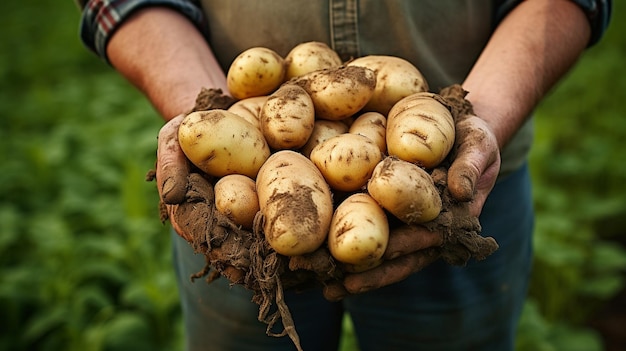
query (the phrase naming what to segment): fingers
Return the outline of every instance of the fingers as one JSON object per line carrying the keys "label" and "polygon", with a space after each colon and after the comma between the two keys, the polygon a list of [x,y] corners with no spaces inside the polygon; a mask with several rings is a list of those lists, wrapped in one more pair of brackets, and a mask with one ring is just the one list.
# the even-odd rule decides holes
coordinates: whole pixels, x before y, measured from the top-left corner
{"label": "fingers", "polygon": [[323,294],[326,300],[333,302],[339,301],[345,297],[349,294],[341,282],[337,281],[330,281],[324,284],[323,290]]}
{"label": "fingers", "polygon": [[488,194],[494,186],[500,167],[500,156],[498,144],[496,138],[485,121],[475,116],[468,116],[457,122],[456,130],[456,153],[455,158],[448,172],[448,188],[453,197],[460,201],[467,202],[471,201],[471,212],[475,215],[479,214]]}
{"label": "fingers", "polygon": [[186,241],[190,243],[193,242],[193,236],[192,236],[184,230],[183,226],[179,225],[178,221],[177,221],[179,210],[180,205],[164,205],[167,207],[167,211],[171,214],[168,217],[170,223],[175,232]]}
{"label": "fingers", "polygon": [[179,204],[184,201],[187,188],[187,177],[190,167],[188,161],[181,148],[178,142],[178,128],[184,117],[183,115],[179,115],[170,121],[162,127],[159,133],[158,140],[156,176],[158,190],[162,199],[165,204]]}
{"label": "fingers", "polygon": [[439,258],[439,251],[435,249],[425,249],[390,260],[375,268],[361,273],[356,273],[347,275],[342,283],[346,291],[351,294],[356,294],[380,288],[403,280],[412,274],[419,271]]}
{"label": "fingers", "polygon": [[424,227],[415,225],[411,226],[405,225],[394,229],[390,234],[388,245],[383,257],[384,261],[381,265],[363,272],[347,274],[342,281],[326,281],[323,291],[325,298],[330,301],[338,301],[351,294],[357,294],[380,288],[403,280],[412,274],[419,271],[429,265],[440,257],[439,247],[443,244],[443,236],[438,232],[430,231]]}
{"label": "fingers", "polygon": [[404,255],[431,247],[441,246],[443,243],[443,237],[440,233],[430,231],[424,227],[415,225],[411,226],[408,225],[394,228],[389,235],[389,241],[382,259],[391,260]]}

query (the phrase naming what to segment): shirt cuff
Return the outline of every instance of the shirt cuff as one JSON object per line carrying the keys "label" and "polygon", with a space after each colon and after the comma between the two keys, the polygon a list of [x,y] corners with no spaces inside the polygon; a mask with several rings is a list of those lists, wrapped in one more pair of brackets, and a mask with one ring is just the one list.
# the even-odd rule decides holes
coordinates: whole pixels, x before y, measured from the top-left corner
{"label": "shirt cuff", "polygon": [[612,10],[612,0],[571,0],[581,7],[585,13],[589,21],[591,28],[591,36],[588,45],[589,47],[597,43],[605,33],[610,21]]}
{"label": "shirt cuff", "polygon": [[105,61],[110,64],[106,52],[106,48],[109,40],[120,25],[135,11],[141,8],[152,6],[162,6],[171,8],[179,12],[184,15],[196,25],[204,34],[205,22],[204,16],[200,8],[190,1],[180,0],[138,0],[134,1],[124,0],[91,0],[87,2],[82,11],[80,26],[80,37],[83,43]]}

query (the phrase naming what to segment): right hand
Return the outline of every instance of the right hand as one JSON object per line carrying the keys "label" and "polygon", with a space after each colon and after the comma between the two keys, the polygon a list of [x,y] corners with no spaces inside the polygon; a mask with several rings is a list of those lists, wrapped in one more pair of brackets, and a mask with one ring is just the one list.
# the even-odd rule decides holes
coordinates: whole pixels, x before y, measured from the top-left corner
{"label": "right hand", "polygon": [[176,211],[179,205],[185,202],[188,185],[188,178],[190,171],[190,165],[178,142],[178,129],[185,115],[179,115],[167,122],[159,131],[158,138],[156,173],[157,188],[161,201],[165,208],[167,216],[175,231],[188,242],[192,242],[193,238],[192,233],[186,233],[176,220]]}

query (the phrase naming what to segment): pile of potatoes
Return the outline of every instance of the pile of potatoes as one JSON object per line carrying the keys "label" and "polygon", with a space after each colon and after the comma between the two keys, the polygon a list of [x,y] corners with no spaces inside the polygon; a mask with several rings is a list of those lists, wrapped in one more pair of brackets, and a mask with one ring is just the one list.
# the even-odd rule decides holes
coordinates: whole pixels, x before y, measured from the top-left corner
{"label": "pile of potatoes", "polygon": [[307,42],[297,46],[284,58],[268,48],[255,47],[242,52],[232,63],[227,75],[228,93],[238,101],[226,110],[195,111],[186,116],[179,129],[179,142],[187,158],[202,171],[215,178],[215,207],[239,226],[251,230],[257,211],[263,215],[263,232],[268,243],[277,253],[287,256],[304,255],[327,245],[331,254],[348,271],[364,271],[379,264],[389,237],[389,215],[409,224],[425,223],[436,218],[442,209],[442,201],[429,172],[444,160],[453,146],[455,129],[452,113],[439,96],[429,92],[427,83],[420,71],[405,59],[389,56],[364,56],[344,63],[333,50],[323,43]]}

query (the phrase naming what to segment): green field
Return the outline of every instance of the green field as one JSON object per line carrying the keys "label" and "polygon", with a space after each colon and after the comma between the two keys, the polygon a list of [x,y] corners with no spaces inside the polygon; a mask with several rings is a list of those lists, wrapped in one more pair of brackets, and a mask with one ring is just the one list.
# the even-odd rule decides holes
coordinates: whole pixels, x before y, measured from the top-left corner
{"label": "green field", "polygon": [[[0,350],[134,350],[182,350],[182,331],[174,274],[171,264],[168,229],[158,221],[156,186],[144,180],[145,173],[153,167],[157,132],[162,121],[138,92],[82,46],[78,38],[79,13],[71,1],[27,0],[0,3],[0,21],[5,29],[0,35],[0,301]],[[536,121],[537,137],[531,157],[537,213],[536,258],[531,290],[519,330],[518,351],[605,351],[608,343],[598,329],[591,328],[590,319],[625,287],[626,258],[626,154],[622,143],[626,136],[626,108],[622,104],[626,90],[626,47],[623,2],[616,2],[613,24],[602,42],[588,51],[573,71],[538,108]],[[357,350],[346,322],[347,337],[344,341],[344,351]]]}

